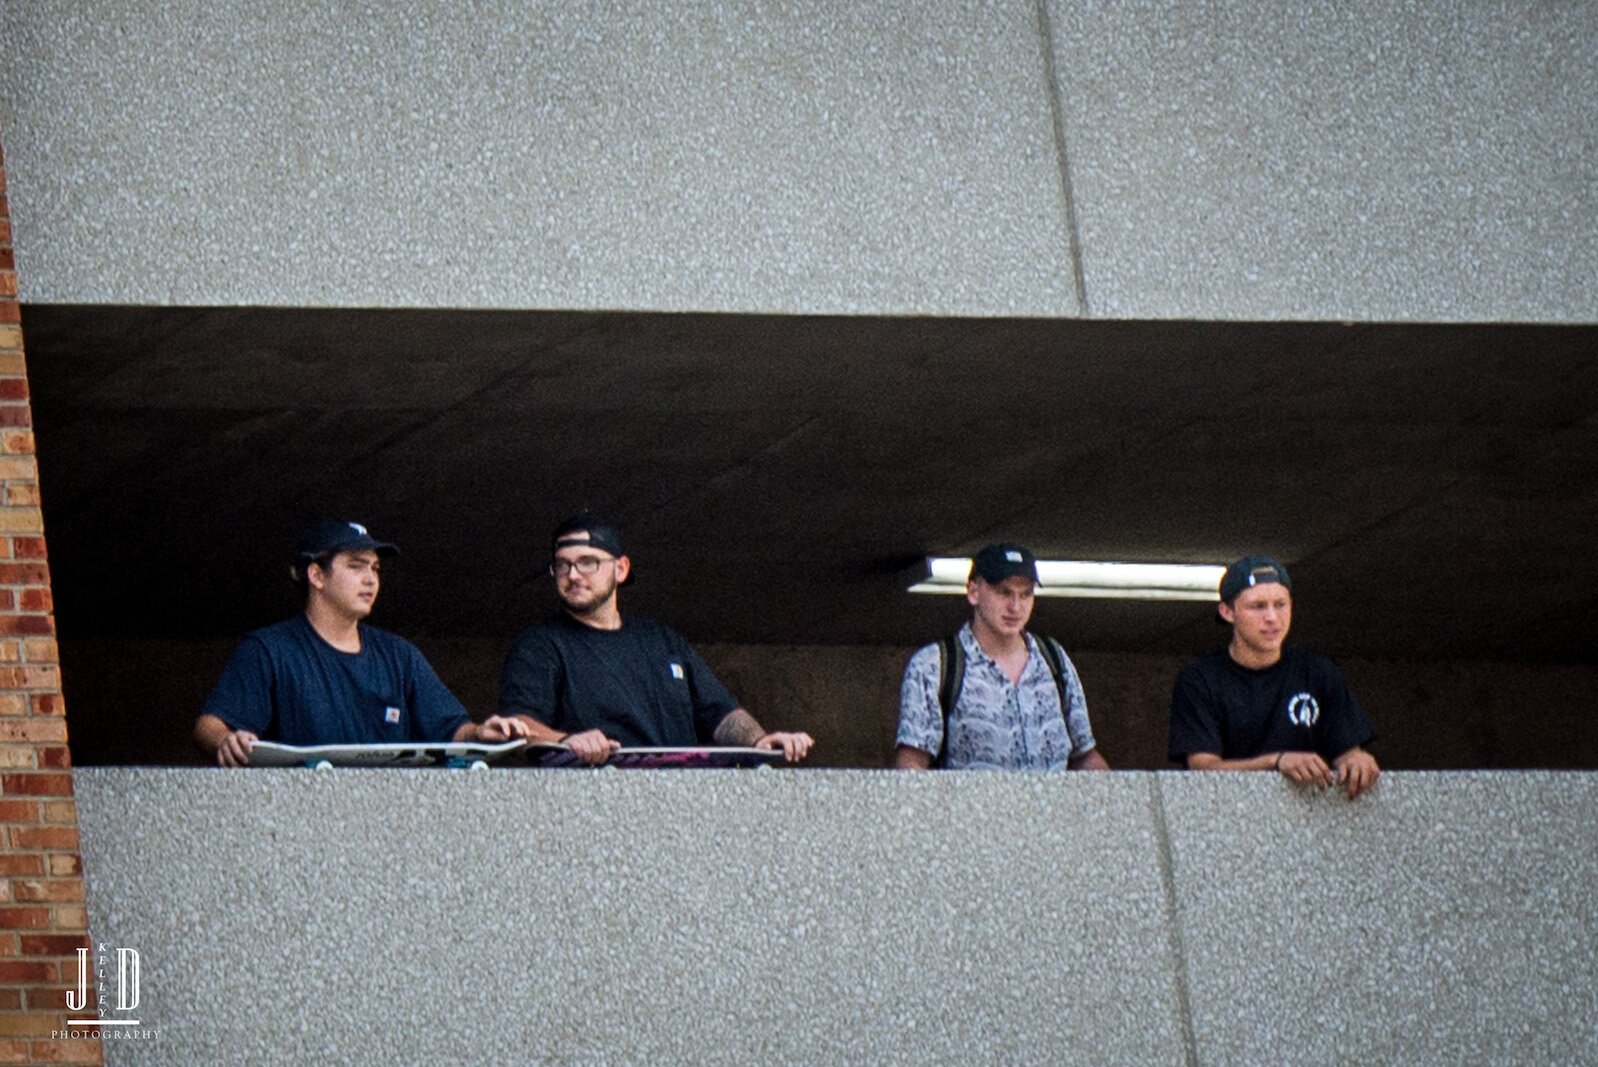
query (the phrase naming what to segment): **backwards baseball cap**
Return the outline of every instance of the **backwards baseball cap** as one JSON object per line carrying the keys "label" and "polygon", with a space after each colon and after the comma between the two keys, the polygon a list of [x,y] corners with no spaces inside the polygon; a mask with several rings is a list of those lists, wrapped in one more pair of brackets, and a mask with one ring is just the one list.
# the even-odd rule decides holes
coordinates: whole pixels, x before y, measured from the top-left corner
{"label": "backwards baseball cap", "polygon": [[364,525],[353,522],[330,520],[317,523],[304,534],[296,548],[296,560],[301,563],[308,563],[339,552],[368,550],[375,551],[381,559],[397,555],[399,551],[396,545],[372,538]]}
{"label": "backwards baseball cap", "polygon": [[985,546],[973,558],[970,577],[979,577],[989,584],[996,585],[1013,576],[1023,576],[1036,583],[1038,579],[1035,556],[1025,547],[1012,543],[996,543]]}
{"label": "backwards baseball cap", "polygon": [[[619,531],[614,523],[590,511],[586,511],[568,518],[556,527],[551,539],[551,554],[566,546],[586,546],[598,549],[618,558],[625,555]],[[634,575],[630,572],[622,584],[629,584]]]}
{"label": "backwards baseball cap", "polygon": [[1241,558],[1230,565],[1225,572],[1219,586],[1219,594],[1221,602],[1229,602],[1245,589],[1258,585],[1277,583],[1291,589],[1291,580],[1285,567],[1273,557],[1262,555],[1249,555]]}

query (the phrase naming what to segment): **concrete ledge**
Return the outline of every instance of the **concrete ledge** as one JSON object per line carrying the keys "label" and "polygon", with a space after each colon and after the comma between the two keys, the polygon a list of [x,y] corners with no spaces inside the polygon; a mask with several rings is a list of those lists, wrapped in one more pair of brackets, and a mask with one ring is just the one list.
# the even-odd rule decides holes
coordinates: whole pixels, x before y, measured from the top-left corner
{"label": "concrete ledge", "polygon": [[1591,1060],[1598,1052],[1598,988],[1592,975],[1598,775],[1391,773],[1368,801],[1298,794],[1270,776],[905,774],[886,772],[278,771],[100,768],[75,773],[95,940],[139,950],[143,961],[141,1026],[159,1031],[154,1041],[107,1043],[110,1062],[422,1062],[433,1060],[604,1062],[1238,1062]]}

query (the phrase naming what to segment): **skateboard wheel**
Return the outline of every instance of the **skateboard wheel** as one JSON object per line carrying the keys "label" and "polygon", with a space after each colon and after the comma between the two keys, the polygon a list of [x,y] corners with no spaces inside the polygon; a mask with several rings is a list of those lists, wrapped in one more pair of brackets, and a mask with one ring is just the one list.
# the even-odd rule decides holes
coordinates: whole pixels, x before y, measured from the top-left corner
{"label": "skateboard wheel", "polygon": [[312,768],[318,770],[333,768],[334,764],[330,761],[325,759],[321,759],[312,763]]}
{"label": "skateboard wheel", "polygon": [[486,761],[479,759],[477,760],[473,760],[469,765],[469,770],[486,770],[489,766]]}

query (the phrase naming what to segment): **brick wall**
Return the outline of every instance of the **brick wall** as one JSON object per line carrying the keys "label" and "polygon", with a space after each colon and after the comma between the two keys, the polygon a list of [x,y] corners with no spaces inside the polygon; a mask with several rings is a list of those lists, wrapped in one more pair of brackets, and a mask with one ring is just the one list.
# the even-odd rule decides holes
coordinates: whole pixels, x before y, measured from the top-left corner
{"label": "brick wall", "polygon": [[0,1063],[102,1062],[99,1041],[52,1039],[52,1033],[65,1030],[67,985],[77,977],[76,949],[89,946],[79,845],[38,482],[3,157],[0,149]]}

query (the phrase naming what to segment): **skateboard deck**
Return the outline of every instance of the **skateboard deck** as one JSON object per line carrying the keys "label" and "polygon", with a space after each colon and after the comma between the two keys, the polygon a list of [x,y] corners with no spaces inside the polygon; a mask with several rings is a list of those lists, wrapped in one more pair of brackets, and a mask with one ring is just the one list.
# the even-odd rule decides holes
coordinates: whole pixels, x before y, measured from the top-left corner
{"label": "skateboard deck", "polygon": [[[601,767],[628,769],[696,768],[760,768],[782,759],[782,751],[761,748],[721,746],[696,746],[692,747],[622,747]],[[515,762],[537,767],[588,767],[564,745],[544,742],[531,742],[512,757]]]}
{"label": "skateboard deck", "polygon": [[435,766],[474,767],[485,766],[522,747],[523,741],[513,740],[494,744],[471,742],[385,743],[297,746],[258,740],[252,748],[250,765],[258,767],[333,766],[356,767]]}

